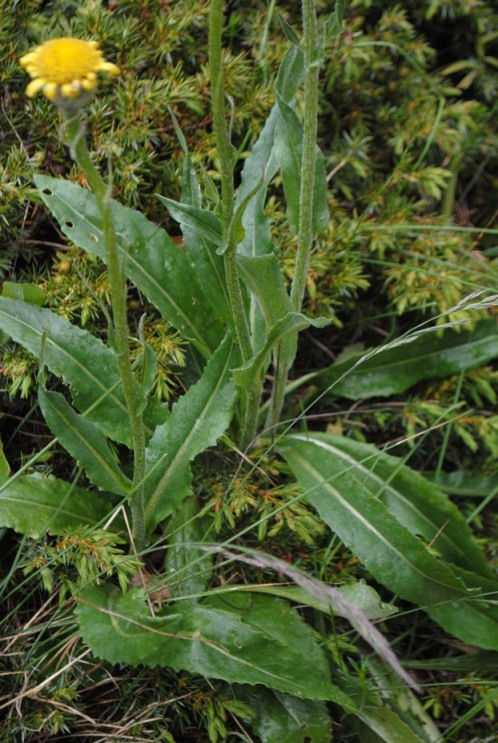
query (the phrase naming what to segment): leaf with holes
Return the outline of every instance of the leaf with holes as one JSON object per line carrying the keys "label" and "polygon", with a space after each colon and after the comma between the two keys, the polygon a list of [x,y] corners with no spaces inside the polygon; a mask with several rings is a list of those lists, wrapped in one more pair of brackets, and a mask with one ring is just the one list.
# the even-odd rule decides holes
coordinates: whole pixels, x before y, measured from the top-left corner
{"label": "leaf with holes", "polygon": [[[164,317],[172,325],[198,348],[205,357],[209,357],[221,340],[224,330],[211,305],[204,295],[199,278],[188,257],[170,238],[166,232],[155,225],[138,212],[113,201],[112,205],[116,229],[117,244],[127,275]],[[94,195],[87,190],[67,181],[43,176],[35,176],[35,182],[45,203],[59,222],[62,230],[77,246],[106,260],[100,215]]]}

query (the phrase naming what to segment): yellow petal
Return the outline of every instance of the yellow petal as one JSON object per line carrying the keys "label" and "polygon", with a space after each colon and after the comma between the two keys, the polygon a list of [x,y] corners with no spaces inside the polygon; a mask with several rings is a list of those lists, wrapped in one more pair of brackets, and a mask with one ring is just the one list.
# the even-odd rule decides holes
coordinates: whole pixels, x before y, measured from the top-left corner
{"label": "yellow petal", "polygon": [[102,62],[99,69],[108,73],[114,76],[116,76],[120,75],[120,71],[119,67],[112,63],[107,62],[103,61],[105,62]]}
{"label": "yellow petal", "polygon": [[81,87],[86,91],[90,91],[94,90],[97,84],[97,80],[95,74],[92,78],[89,74],[85,79],[81,80]]}
{"label": "yellow petal", "polygon": [[48,99],[53,101],[58,97],[59,93],[59,86],[55,83],[51,82],[47,82],[43,88],[43,93]]}
{"label": "yellow petal", "polygon": [[46,81],[41,78],[38,78],[31,81],[28,85],[26,89],[26,93],[29,98],[33,97],[46,85]]}

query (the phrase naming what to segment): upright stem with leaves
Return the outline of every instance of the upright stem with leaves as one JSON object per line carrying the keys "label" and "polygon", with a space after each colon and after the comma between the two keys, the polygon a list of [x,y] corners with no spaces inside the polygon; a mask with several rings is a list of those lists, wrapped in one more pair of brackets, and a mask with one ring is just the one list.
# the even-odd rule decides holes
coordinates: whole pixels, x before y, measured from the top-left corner
{"label": "upright stem with leaves", "polygon": [[145,546],[144,482],[145,466],[145,438],[143,420],[139,408],[129,350],[129,333],[127,317],[125,279],[118,252],[115,227],[110,200],[111,194],[108,186],[93,163],[85,139],[85,130],[81,112],[77,111],[67,115],[65,122],[65,136],[72,158],[84,173],[96,198],[101,217],[111,294],[114,343],[129,419],[133,445],[134,463],[132,496],[130,501],[135,549],[140,550]]}
{"label": "upright stem with leaves", "polygon": [[[291,289],[291,301],[296,312],[300,312],[303,301],[311,252],[314,240],[313,223],[315,167],[317,130],[319,62],[317,55],[319,40],[315,0],[303,0],[302,8],[303,28],[304,74],[304,94],[303,107],[304,111],[299,210],[299,226],[294,274]],[[268,427],[275,427],[279,423],[285,398],[285,388],[292,363],[281,364],[276,369],[267,422]]]}
{"label": "upright stem with leaves", "polygon": [[[249,361],[253,353],[248,321],[243,299],[237,265],[236,242],[233,226],[234,185],[233,180],[233,150],[230,140],[229,128],[226,121],[224,81],[222,65],[222,40],[224,12],[224,0],[211,0],[209,19],[209,61],[213,124],[220,170],[221,190],[222,239],[224,250],[224,261],[226,281],[236,334],[244,364]],[[241,446],[248,446],[254,435],[256,429],[260,394],[260,385],[244,389],[243,400],[244,411],[240,441]]]}
{"label": "upright stem with leaves", "polygon": [[301,171],[299,226],[295,270],[291,290],[291,300],[296,311],[300,311],[303,300],[310,257],[314,237],[313,230],[313,205],[315,166],[315,156],[317,131],[318,95],[319,62],[317,58],[317,50],[319,46],[315,0],[303,0],[302,8],[303,24],[304,78],[304,94],[303,107],[304,111],[303,130],[303,145]]}

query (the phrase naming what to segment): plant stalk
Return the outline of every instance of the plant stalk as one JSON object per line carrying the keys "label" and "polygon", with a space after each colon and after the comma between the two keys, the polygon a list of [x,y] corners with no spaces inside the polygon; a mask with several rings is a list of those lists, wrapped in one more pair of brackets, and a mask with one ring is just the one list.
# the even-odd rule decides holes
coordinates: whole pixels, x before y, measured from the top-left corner
{"label": "plant stalk", "polygon": [[[319,66],[317,58],[319,43],[315,0],[302,0],[304,69],[304,94],[303,145],[301,167],[299,226],[294,274],[291,287],[290,299],[296,312],[301,311],[305,290],[311,252],[314,240],[313,225],[315,165],[317,131]],[[285,399],[285,389],[289,372],[293,363],[278,363],[278,352],[274,382],[271,395],[270,406],[266,423],[268,427],[275,427],[279,423]]]}
{"label": "plant stalk", "polygon": [[311,251],[314,237],[313,230],[313,221],[315,161],[315,153],[317,134],[318,90],[319,66],[316,57],[316,51],[319,45],[316,10],[314,0],[303,0],[302,6],[303,26],[304,78],[304,95],[303,146],[301,166],[300,206],[299,217],[299,227],[295,267],[291,290],[291,300],[297,313],[301,310],[305,289]]}
{"label": "plant stalk", "polygon": [[116,234],[110,199],[109,189],[92,161],[86,143],[81,111],[66,118],[66,139],[73,159],[83,172],[96,198],[101,217],[108,272],[111,288],[111,301],[115,350],[127,408],[132,436],[134,460],[133,485],[130,506],[132,517],[134,546],[138,552],[145,546],[146,536],[144,501],[145,449],[145,436],[142,416],[139,410],[139,404],[129,351],[129,333],[127,316],[125,279],[120,261],[116,239]]}
{"label": "plant stalk", "polygon": [[[225,274],[237,341],[240,347],[243,363],[247,362],[251,359],[253,352],[246,310],[244,304],[237,264],[236,243],[232,235],[232,228],[234,197],[233,168],[233,157],[229,128],[227,124],[224,100],[225,96],[222,63],[222,38],[224,19],[224,0],[211,0],[209,19],[209,66],[211,82],[211,100],[214,132],[219,163],[221,183],[221,206],[222,240],[225,248],[224,257]],[[248,444],[254,435],[256,427],[260,393],[259,389],[252,388],[244,391],[243,401],[244,409],[241,438],[242,445]]]}

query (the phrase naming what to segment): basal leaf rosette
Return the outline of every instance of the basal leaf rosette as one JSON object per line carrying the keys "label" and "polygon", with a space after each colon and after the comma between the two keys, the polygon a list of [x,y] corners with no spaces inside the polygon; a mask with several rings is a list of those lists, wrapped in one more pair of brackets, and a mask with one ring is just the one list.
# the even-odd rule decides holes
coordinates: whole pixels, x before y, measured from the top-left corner
{"label": "basal leaf rosette", "polygon": [[39,92],[62,108],[81,108],[90,100],[98,83],[98,73],[105,72],[113,76],[120,75],[120,70],[116,65],[106,61],[96,41],[87,41],[70,37],[62,37],[47,41],[22,57],[19,62],[32,79],[26,90],[28,97],[33,97]]}

